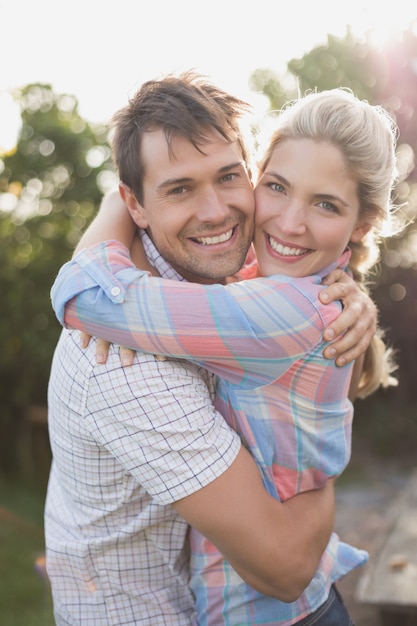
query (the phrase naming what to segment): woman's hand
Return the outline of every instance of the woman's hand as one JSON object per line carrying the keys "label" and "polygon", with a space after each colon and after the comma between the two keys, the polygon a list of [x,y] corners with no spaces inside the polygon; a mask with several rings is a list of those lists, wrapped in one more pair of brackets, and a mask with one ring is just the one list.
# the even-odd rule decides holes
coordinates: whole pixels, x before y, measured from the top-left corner
{"label": "woman's hand", "polygon": [[329,359],[336,358],[337,366],[343,366],[355,360],[366,351],[376,331],[378,314],[376,305],[368,295],[362,291],[356,282],[342,270],[336,269],[329,274],[322,282],[328,287],[322,291],[319,296],[322,303],[326,304],[332,301],[339,300],[343,302],[344,308],[340,315],[324,332],[324,341],[333,341],[338,335],[343,335],[324,349],[324,356]]}
{"label": "woman's hand", "polygon": [[[111,343],[97,337],[96,342],[96,362],[99,364],[103,364],[107,361],[110,344]],[[136,353],[134,350],[121,346],[119,348],[120,362],[123,367],[127,367],[132,365]],[[83,349],[87,348],[91,340],[91,336],[84,332],[80,332],[80,344]]]}

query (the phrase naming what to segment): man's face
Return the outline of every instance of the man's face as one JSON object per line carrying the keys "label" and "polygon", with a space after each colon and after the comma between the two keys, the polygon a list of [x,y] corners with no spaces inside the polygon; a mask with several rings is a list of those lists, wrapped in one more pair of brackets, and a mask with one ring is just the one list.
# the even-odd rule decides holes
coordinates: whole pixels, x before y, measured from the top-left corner
{"label": "man's face", "polygon": [[172,139],[170,153],[163,130],[145,133],[141,147],[145,173],[143,187],[143,206],[137,205],[136,223],[146,230],[162,256],[188,281],[204,283],[218,282],[238,271],[243,264],[253,236],[254,196],[251,182],[237,143],[229,143],[214,130],[207,133],[207,142],[200,146],[201,153],[186,139],[177,136]]}

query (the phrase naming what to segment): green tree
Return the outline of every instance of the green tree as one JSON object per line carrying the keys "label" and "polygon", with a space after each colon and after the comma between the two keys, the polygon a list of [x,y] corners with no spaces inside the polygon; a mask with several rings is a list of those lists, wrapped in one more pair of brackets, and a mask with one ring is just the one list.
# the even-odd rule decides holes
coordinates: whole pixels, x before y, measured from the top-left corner
{"label": "green tree", "polygon": [[3,348],[0,354],[0,401],[2,408],[0,416],[0,463],[3,469],[16,469],[19,431],[28,406],[34,404],[45,405],[50,365],[54,347],[59,336],[60,328],[50,305],[50,288],[61,265],[69,259],[81,233],[93,216],[103,193],[115,179],[111,162],[106,128],[89,126],[78,114],[76,98],[65,94],[55,94],[49,85],[34,84],[27,86],[14,95],[21,108],[22,124],[16,150],[0,159],[0,278],[3,294],[1,309],[0,341]]}

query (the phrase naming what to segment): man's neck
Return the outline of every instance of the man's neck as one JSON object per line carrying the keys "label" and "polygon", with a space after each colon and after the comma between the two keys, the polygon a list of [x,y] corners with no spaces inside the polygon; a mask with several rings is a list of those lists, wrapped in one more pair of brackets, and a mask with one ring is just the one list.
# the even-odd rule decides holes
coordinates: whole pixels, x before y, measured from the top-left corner
{"label": "man's neck", "polygon": [[161,277],[176,280],[183,281],[185,280],[162,256],[157,249],[148,235],[144,230],[139,229],[139,234],[147,260],[154,270],[154,274]]}
{"label": "man's neck", "polygon": [[[226,284],[226,279],[222,278],[214,281],[209,281],[206,279],[197,280],[196,278],[190,279],[183,276],[164,259],[146,232],[142,230],[138,230],[148,263],[152,266],[152,274],[160,277],[183,281],[194,282],[200,284]],[[139,267],[143,270],[148,268],[142,267],[145,263],[139,263]],[[132,260],[136,263],[132,255]]]}

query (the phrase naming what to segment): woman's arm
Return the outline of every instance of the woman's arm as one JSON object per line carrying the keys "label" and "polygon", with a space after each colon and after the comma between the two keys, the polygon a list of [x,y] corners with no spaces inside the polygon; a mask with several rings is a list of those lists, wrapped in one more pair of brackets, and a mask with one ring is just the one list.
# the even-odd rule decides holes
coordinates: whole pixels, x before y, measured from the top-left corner
{"label": "woman's arm", "polygon": [[[154,271],[148,263],[139,238],[135,237],[136,229],[133,221],[135,214],[132,210],[128,211],[118,192],[110,192],[104,197],[99,213],[80,241],[76,251],[108,238],[117,239],[130,248],[136,265],[148,271]],[[365,337],[355,337],[355,320],[357,315],[356,325],[373,325],[368,321],[372,314],[369,305],[369,299],[360,292],[352,279],[345,279],[342,272],[339,277],[340,282],[333,285],[330,291],[329,300],[340,296],[340,289],[342,289],[347,306],[342,314],[326,332],[343,332],[346,327],[350,327],[349,339],[343,338],[336,341],[326,348],[325,355],[329,359],[339,354],[338,364],[346,364],[355,358],[357,352],[362,351],[364,343],[368,342],[372,332],[369,328]],[[106,357],[106,344],[101,342],[100,356],[99,361],[104,361]],[[343,350],[348,350],[350,355],[348,359],[341,355],[340,345],[343,345]],[[127,364],[131,361],[132,357],[125,353],[124,357]],[[135,349],[146,349],[137,345],[131,346]],[[368,308],[364,310],[364,299]],[[357,348],[351,348],[355,341]],[[358,306],[357,291],[360,295]],[[291,326],[287,332],[293,331]],[[329,339],[326,333],[324,338]]]}
{"label": "woman's arm", "polygon": [[[82,236],[75,250],[74,255],[83,249],[101,241],[108,239],[111,232],[111,237],[123,243],[130,251],[131,257],[136,266],[158,277],[157,271],[150,264],[147,258],[135,223],[126,205],[121,198],[119,190],[114,190],[109,192],[103,197],[98,214]],[[106,363],[110,342],[97,337],[96,348],[96,358],[98,363]],[[123,366],[130,366],[133,362],[135,350],[120,346],[120,357]],[[80,343],[83,348],[87,347],[92,336],[85,332],[80,332]]]}
{"label": "woman's arm", "polygon": [[105,194],[102,200],[99,211],[94,219],[81,238],[74,252],[74,255],[83,249],[105,240],[112,239],[118,240],[130,250],[137,232],[137,228],[119,194],[119,190],[114,190]]}
{"label": "woman's arm", "polygon": [[105,240],[113,239],[121,242],[129,249],[132,260],[138,268],[147,271],[156,276],[159,276],[157,272],[150,264],[147,258],[139,236],[137,227],[126,205],[123,201],[118,190],[114,190],[107,193],[102,200],[99,211],[93,221],[82,236],[74,252],[73,256],[83,249]]}
{"label": "woman's arm", "polygon": [[[319,311],[308,299],[298,283],[296,288],[290,279],[258,279],[227,285],[205,285],[155,278],[135,268],[125,248],[114,242],[108,242],[93,249],[86,249],[61,271],[52,290],[53,302],[59,316],[68,299],[78,296],[66,305],[65,324],[115,343],[155,354],[188,358],[237,384],[249,371],[253,379],[250,383],[261,384],[275,379],[290,366],[292,362],[320,343],[323,330],[323,311]],[[309,279],[301,279],[306,289],[312,289],[312,298],[316,301],[320,286]],[[320,307],[330,313],[336,314],[337,307]]]}

